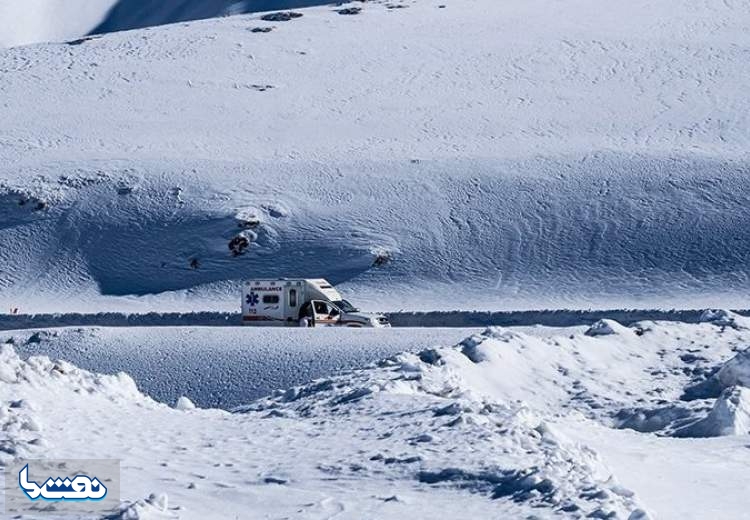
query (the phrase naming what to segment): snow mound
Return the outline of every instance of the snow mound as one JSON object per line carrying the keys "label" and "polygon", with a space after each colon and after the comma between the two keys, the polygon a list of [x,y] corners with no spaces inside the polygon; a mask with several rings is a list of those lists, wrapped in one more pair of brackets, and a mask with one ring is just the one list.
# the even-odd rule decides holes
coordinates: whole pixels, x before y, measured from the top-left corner
{"label": "snow mound", "polygon": [[163,520],[178,519],[179,515],[175,512],[170,510],[168,506],[168,498],[166,494],[151,494],[148,498],[124,505],[118,513],[104,517],[103,520]]}
{"label": "snow mound", "polygon": [[632,330],[611,319],[602,319],[591,325],[585,333],[588,336],[605,336],[619,334],[632,333]]}
{"label": "snow mound", "polygon": [[177,401],[175,405],[175,409],[183,411],[193,410],[197,408],[194,403],[188,398],[182,395]]}
{"label": "snow mound", "polygon": [[706,310],[701,314],[700,321],[706,323],[711,323],[718,326],[736,328],[748,328],[750,325],[750,319],[728,310]]}
{"label": "snow mound", "polygon": [[[484,361],[490,361],[493,357],[493,352],[497,353],[496,348],[497,344],[516,344],[526,340],[528,336],[500,327],[488,327],[481,333],[472,335],[459,343],[461,353],[474,363],[480,363]],[[482,346],[489,340],[488,345]]]}
{"label": "snow mound", "polygon": [[[644,514],[633,493],[621,487],[591,449],[569,442],[544,417],[543,412],[518,399],[507,401],[487,394],[493,380],[507,381],[512,372],[523,372],[523,354],[533,349],[534,337],[492,327],[452,347],[430,349],[414,354],[402,354],[366,368],[281,391],[269,398],[235,410],[239,413],[254,413],[266,417],[282,417],[361,416],[368,415],[409,417],[399,426],[390,423],[375,426],[389,429],[380,436],[377,431],[371,434],[382,452],[369,459],[389,465],[413,465],[412,478],[425,485],[461,489],[534,508],[547,507],[560,513],[604,518]],[[405,447],[430,446],[430,456],[426,457],[418,450],[405,451]],[[468,454],[482,451],[481,462]],[[387,453],[395,447],[397,455]]]}
{"label": "snow mound", "polygon": [[43,387],[94,396],[102,397],[115,402],[136,402],[142,404],[157,404],[140,392],[135,382],[130,376],[123,372],[112,375],[97,374],[81,369],[63,360],[52,361],[47,356],[33,356],[25,360],[20,358],[11,344],[5,344],[0,347],[0,383],[13,384],[28,384],[38,387]]}
{"label": "snow mound", "polygon": [[683,397],[684,400],[688,400],[712,398],[718,397],[725,389],[736,386],[750,387],[750,347],[738,353],[733,357],[721,365],[716,372],[706,379],[686,388]]}
{"label": "snow mound", "polygon": [[60,397],[63,401],[85,399],[102,399],[117,406],[123,403],[132,403],[146,407],[157,405],[154,401],[139,392],[133,379],[123,373],[112,375],[101,375],[82,370],[64,361],[53,361],[43,356],[34,356],[24,360],[19,357],[11,344],[0,345],[0,388],[4,399],[0,403],[0,460],[45,456],[48,443],[44,436],[45,417],[41,416],[32,400],[18,397],[26,389],[42,390],[46,394]]}
{"label": "snow mound", "polygon": [[708,416],[697,422],[675,432],[675,436],[682,437],[714,437],[732,435],[744,435],[750,433],[750,389],[739,386],[734,386],[725,389],[718,398]]}
{"label": "snow mound", "polygon": [[741,386],[750,387],[750,349],[746,349],[735,356],[724,364],[716,374],[715,376],[723,388],[734,386]]}
{"label": "snow mound", "polygon": [[669,434],[685,424],[694,422],[696,415],[693,409],[686,406],[681,406],[677,404],[669,404],[651,408],[632,407],[620,410],[615,414],[614,426],[621,429],[629,429],[644,433],[664,433]]}

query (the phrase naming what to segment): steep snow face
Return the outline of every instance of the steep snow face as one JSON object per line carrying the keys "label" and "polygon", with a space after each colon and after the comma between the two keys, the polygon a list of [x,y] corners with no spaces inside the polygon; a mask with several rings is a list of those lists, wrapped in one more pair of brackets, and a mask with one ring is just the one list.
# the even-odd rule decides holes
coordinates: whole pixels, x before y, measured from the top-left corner
{"label": "steep snow face", "polygon": [[[103,36],[75,45],[41,45],[0,52],[0,94],[8,101],[0,106],[0,261],[0,305],[25,311],[76,310],[154,307],[236,309],[238,280],[252,276],[325,276],[349,291],[352,300],[375,309],[742,306],[748,289],[748,128],[744,93],[750,88],[744,46],[750,45],[740,4],[635,1],[602,10],[591,0],[565,5],[547,1],[500,3],[488,0],[457,0],[443,8],[419,1],[399,10],[368,1],[359,15],[341,16],[330,5],[299,10],[304,16],[287,22],[264,22],[256,16],[240,16]],[[237,237],[250,245],[238,254],[227,246]]]}

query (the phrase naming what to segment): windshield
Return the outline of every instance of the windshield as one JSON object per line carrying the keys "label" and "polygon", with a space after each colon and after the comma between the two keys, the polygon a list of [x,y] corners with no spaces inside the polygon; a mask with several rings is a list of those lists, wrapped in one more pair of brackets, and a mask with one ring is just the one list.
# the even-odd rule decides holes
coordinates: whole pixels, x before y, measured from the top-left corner
{"label": "windshield", "polygon": [[349,313],[359,311],[359,309],[354,307],[351,303],[346,300],[339,300],[341,301],[337,301],[333,302],[341,311]]}

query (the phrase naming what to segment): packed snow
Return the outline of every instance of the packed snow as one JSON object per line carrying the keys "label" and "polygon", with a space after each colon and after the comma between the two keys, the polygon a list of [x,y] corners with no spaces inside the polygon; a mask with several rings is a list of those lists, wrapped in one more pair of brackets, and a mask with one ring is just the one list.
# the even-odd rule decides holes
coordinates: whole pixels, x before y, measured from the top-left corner
{"label": "packed snow", "polygon": [[[172,408],[138,392],[134,379],[124,374],[100,375],[45,357],[20,358],[10,343],[2,347],[0,381],[3,429],[1,457],[109,457],[122,459],[122,507],[109,518],[243,518],[249,510],[258,518],[433,518],[697,518],[741,518],[745,513],[748,485],[744,475],[750,460],[749,389],[736,380],[715,398],[687,399],[684,390],[725,371],[749,370],[747,351],[750,331],[711,323],[695,324],[644,322],[626,328],[611,321],[612,335],[590,335],[590,329],[486,329],[453,344],[429,345],[348,371],[334,371],[311,382],[279,390],[230,410],[198,408],[184,396]],[[254,372],[295,369],[271,356]],[[120,346],[104,333],[97,340],[114,352]],[[193,369],[211,361],[195,356]]]}
{"label": "packed snow", "polygon": [[[374,310],[745,307],[748,288],[748,147],[747,2],[635,1],[602,6],[593,0],[571,2],[466,0],[437,3],[426,0],[391,4],[365,2],[359,14],[342,16],[332,4],[301,9],[287,21],[266,21],[257,13],[108,34],[69,44],[40,44],[1,50],[0,67],[0,305],[23,313],[116,310],[236,310],[238,281],[251,276],[322,276],[339,285],[352,300]],[[249,243],[240,252],[230,244]]]}

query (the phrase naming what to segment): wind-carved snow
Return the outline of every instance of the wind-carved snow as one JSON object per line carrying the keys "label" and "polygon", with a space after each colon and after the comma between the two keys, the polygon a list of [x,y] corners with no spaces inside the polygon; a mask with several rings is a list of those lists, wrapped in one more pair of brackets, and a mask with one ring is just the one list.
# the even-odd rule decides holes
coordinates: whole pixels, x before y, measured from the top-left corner
{"label": "wind-carved snow", "polygon": [[[325,276],[349,292],[351,299],[374,309],[501,309],[743,306],[748,288],[748,125],[742,120],[747,89],[743,3],[627,2],[603,10],[591,0],[570,7],[543,0],[510,2],[455,0],[444,8],[421,0],[399,10],[368,1],[357,16],[340,16],[331,5],[301,9],[303,16],[288,22],[265,22],[258,16],[240,16],[101,36],[75,44],[36,45],[0,51],[0,94],[13,102],[0,105],[0,216],[0,305],[29,313],[67,310],[236,309],[238,281],[251,276]],[[238,221],[253,210],[256,228],[243,228]]]}

